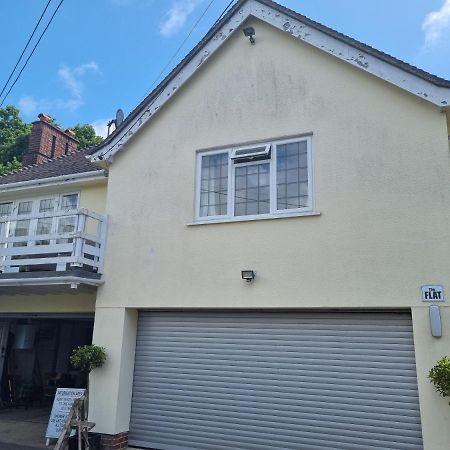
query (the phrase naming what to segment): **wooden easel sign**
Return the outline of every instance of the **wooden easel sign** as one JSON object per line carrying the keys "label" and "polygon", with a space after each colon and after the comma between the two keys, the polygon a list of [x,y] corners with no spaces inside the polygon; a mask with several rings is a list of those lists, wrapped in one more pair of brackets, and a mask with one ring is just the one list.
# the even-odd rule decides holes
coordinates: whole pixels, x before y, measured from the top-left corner
{"label": "wooden easel sign", "polygon": [[46,433],[46,445],[50,445],[50,439],[58,439],[65,425],[68,415],[75,400],[85,395],[87,389],[58,388],[54,400],[52,408]]}

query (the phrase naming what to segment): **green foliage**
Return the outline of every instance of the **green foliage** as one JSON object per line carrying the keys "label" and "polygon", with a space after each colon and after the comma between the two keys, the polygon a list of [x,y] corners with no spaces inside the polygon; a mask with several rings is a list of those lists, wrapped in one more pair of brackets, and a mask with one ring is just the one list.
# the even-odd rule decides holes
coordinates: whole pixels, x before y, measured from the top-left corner
{"label": "green foliage", "polygon": [[437,363],[430,371],[428,376],[438,392],[444,397],[450,397],[450,357],[443,356]]}
{"label": "green foliage", "polygon": [[10,172],[16,171],[22,168],[22,163],[15,158],[14,156],[12,160],[0,165],[0,176],[6,174]]}
{"label": "green foliage", "polygon": [[100,136],[97,136],[95,130],[92,125],[88,124],[80,125],[82,124],[78,124],[71,128],[75,133],[75,137],[79,142],[79,147],[81,149],[101,143],[104,139]]}
{"label": "green foliage", "polygon": [[31,125],[23,122],[19,115],[19,110],[12,106],[7,106],[4,108],[0,108],[0,164],[4,164],[13,160],[14,157],[20,161],[24,152],[27,150],[28,146],[29,137],[31,133]]}
{"label": "green foliage", "polygon": [[74,368],[78,369],[83,372],[89,373],[95,368],[101,367],[104,363],[106,359],[106,353],[105,348],[91,344],[92,345],[88,345],[80,346],[74,349],[70,357],[70,362]]}

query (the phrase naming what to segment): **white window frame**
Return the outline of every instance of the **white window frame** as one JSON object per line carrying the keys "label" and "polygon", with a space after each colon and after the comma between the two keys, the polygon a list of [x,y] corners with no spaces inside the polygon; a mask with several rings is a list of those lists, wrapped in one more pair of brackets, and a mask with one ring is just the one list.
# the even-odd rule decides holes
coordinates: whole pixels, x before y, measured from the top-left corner
{"label": "white window frame", "polygon": [[[268,144],[256,145],[242,147],[232,148],[230,158],[233,162],[236,160],[248,158],[263,157],[269,155],[271,150],[271,143]],[[238,152],[244,150],[248,150],[249,152],[247,154],[237,155],[237,151]],[[255,150],[261,148],[265,149],[257,151]],[[254,150],[251,152],[249,151]]]}
{"label": "white window frame", "polygon": [[[54,212],[67,212],[68,213],[66,217],[72,216],[72,210],[61,210],[62,198],[69,195],[77,195],[77,204],[75,210],[79,209],[80,205],[80,191],[70,191],[65,193],[43,195],[32,197],[26,197],[14,200],[9,200],[1,201],[0,203],[12,203],[12,210],[10,216],[11,220],[5,223],[5,230],[6,236],[12,237],[15,232],[16,222],[24,220],[30,220],[29,217],[39,213],[40,200],[55,199],[55,207]],[[32,211],[28,214],[18,215],[18,205],[23,202],[27,202],[32,201]],[[36,237],[38,219],[31,219],[29,227],[29,236]],[[52,232],[56,232],[56,231],[60,217],[58,218],[53,218],[52,228]],[[34,240],[29,241],[28,245],[33,245]],[[48,216],[52,216],[50,212]]]}
{"label": "white window frame", "polygon": [[[302,136],[243,146],[201,151],[197,151],[196,174],[195,203],[195,216],[194,223],[208,223],[221,222],[244,221],[316,214],[314,210],[312,139],[312,135]],[[277,154],[278,146],[297,142],[306,142],[307,146],[308,200],[308,205],[304,207],[279,210],[277,208]],[[245,215],[241,216],[234,216],[235,194],[235,171],[236,167],[255,165],[264,163],[269,163],[270,191],[270,212],[266,214]],[[207,216],[200,216],[200,201],[202,157],[217,154],[228,154],[228,170],[227,214],[223,215]],[[237,150],[256,148],[266,146],[271,148],[271,155],[270,159],[245,162],[235,164],[232,158]]]}

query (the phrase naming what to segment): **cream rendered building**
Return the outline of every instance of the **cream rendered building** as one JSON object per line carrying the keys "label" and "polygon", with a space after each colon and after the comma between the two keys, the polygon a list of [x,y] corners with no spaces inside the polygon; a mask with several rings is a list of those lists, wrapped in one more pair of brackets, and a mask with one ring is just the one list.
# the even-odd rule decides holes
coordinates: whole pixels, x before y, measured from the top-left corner
{"label": "cream rendered building", "polygon": [[[449,166],[450,82],[427,73],[340,34],[268,0],[239,0],[179,65],[91,155],[91,161],[109,170],[106,209],[108,228],[104,273],[96,294],[93,342],[107,348],[108,362],[92,374],[90,416],[111,448],[130,446],[163,450],[212,449],[292,449],[325,450],[406,449],[445,450],[450,442],[450,411],[447,400],[440,398],[426,376],[439,357],[450,353],[448,301],[423,301],[422,286],[434,286],[448,294],[450,283],[450,171]],[[435,315],[431,329],[430,305]]]}
{"label": "cream rendered building", "polygon": [[[448,302],[422,302],[422,285],[449,286],[450,215],[449,124],[450,82],[423,72],[266,0],[239,1],[163,82],[129,116],[124,123],[91,157],[109,169],[107,210],[110,219],[104,284],[98,290],[93,342],[108,348],[109,362],[93,374],[91,415],[100,432],[129,438],[129,446],[163,449],[411,449],[444,450],[450,441],[448,402],[438,396],[426,376],[439,357],[450,352]],[[429,304],[439,306],[443,336],[431,336]],[[257,272],[251,283],[240,278],[243,269]]]}
{"label": "cream rendered building", "polygon": [[[109,169],[107,209],[110,219],[104,284],[98,290],[93,342],[106,347],[110,356],[107,365],[93,374],[91,415],[100,432],[129,438],[129,445],[156,449],[409,449],[444,450],[450,441],[448,402],[438,396],[426,376],[439,357],[450,352],[448,302],[423,302],[421,286],[431,285],[449,286],[450,215],[449,124],[450,82],[423,72],[266,0],[239,1],[153,93],[134,110],[119,129],[91,157]],[[429,305],[438,306],[443,336],[432,336]],[[256,272],[253,282],[240,279],[243,269]]]}

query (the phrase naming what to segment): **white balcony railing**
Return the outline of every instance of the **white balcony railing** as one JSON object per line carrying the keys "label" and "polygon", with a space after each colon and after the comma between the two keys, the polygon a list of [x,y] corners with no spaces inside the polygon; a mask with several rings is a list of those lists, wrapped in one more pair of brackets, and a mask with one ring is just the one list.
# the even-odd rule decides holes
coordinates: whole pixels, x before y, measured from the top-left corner
{"label": "white balcony railing", "polygon": [[71,268],[81,268],[87,271],[102,274],[103,270],[107,220],[106,216],[97,214],[85,209],[78,209],[69,211],[31,214],[19,217],[7,216],[0,218],[0,270],[3,274],[18,272],[47,271],[65,271]]}

